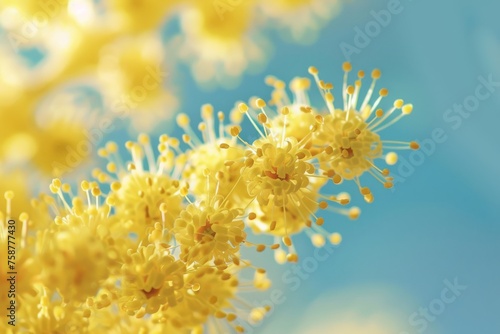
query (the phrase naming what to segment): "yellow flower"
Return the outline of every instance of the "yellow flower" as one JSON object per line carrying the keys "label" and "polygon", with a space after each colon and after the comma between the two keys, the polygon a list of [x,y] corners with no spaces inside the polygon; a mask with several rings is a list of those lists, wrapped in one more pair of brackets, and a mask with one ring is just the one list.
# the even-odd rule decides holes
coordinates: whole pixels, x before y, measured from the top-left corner
{"label": "yellow flower", "polygon": [[203,264],[211,260],[218,262],[228,263],[232,263],[235,258],[239,259],[239,251],[241,243],[246,240],[245,226],[241,217],[243,211],[235,209],[229,209],[224,206],[224,200],[220,195],[197,204],[189,204],[186,209],[181,212],[179,218],[175,220],[174,231],[175,240],[181,245],[181,258],[190,263],[195,262],[199,264]]}
{"label": "yellow flower", "polygon": [[[388,89],[382,88],[379,92],[378,98],[370,105],[376,82],[381,77],[381,72],[377,69],[372,72],[372,82],[365,97],[359,96],[365,74],[362,70],[358,72],[358,78],[353,85],[348,85],[348,74],[352,69],[351,64],[346,62],[343,67],[345,73],[342,91],[343,100],[339,109],[334,106],[334,97],[331,91],[334,86],[319,79],[317,68],[312,67],[308,70],[314,76],[330,113],[325,116],[321,129],[318,133],[318,141],[322,143],[325,148],[322,155],[318,157],[324,169],[332,169],[336,174],[338,183],[343,179],[354,180],[363,196],[367,202],[373,202],[373,196],[369,188],[361,186],[359,177],[365,173],[369,173],[387,188],[392,188],[392,179],[389,175],[389,169],[381,169],[375,165],[374,160],[385,158],[387,163],[392,166],[397,160],[395,153],[388,153],[385,149],[418,149],[418,144],[414,142],[390,141],[381,139],[379,133],[412,112],[413,108],[412,104],[406,104],[400,99],[394,101],[393,107],[386,111],[378,107],[380,103],[388,94]],[[395,116],[392,115],[400,109],[399,115]]]}
{"label": "yellow flower", "polygon": [[[58,214],[50,225],[40,224],[34,227],[42,227],[37,232],[37,255],[40,259],[43,268],[41,281],[49,290],[58,292],[65,302],[84,302],[87,297],[95,295],[104,281],[119,270],[121,255],[126,247],[131,245],[127,238],[116,245],[113,238],[109,231],[113,229],[113,218],[108,217],[112,208],[95,183],[91,185],[84,181],[82,187],[87,196],[87,204],[78,196],[70,196],[71,200],[71,205],[66,198],[72,193],[71,188],[68,184],[64,184],[58,179],[54,179],[50,187],[51,191],[58,196],[59,201],[51,201],[49,197],[41,197],[45,204]],[[105,198],[105,203],[100,203],[99,196]],[[91,202],[91,196],[96,200]],[[39,215],[36,219],[43,219]],[[43,203],[38,202],[38,207]],[[55,203],[63,203],[59,206]]]}
{"label": "yellow flower", "polygon": [[134,33],[151,30],[159,26],[163,20],[167,17],[177,4],[183,2],[179,0],[157,1],[153,0],[110,0],[105,3],[107,15],[112,23],[124,32],[134,32]]}
{"label": "yellow flower", "polygon": [[[319,189],[313,189],[311,190],[307,189],[298,193],[294,201],[302,204],[300,206],[290,202],[284,206],[282,205],[275,207],[273,202],[253,209],[257,219],[248,220],[247,223],[252,228],[255,233],[263,233],[272,235],[278,237],[299,233],[304,229],[312,226],[311,216],[319,209]],[[279,239],[275,241],[279,242]]]}
{"label": "yellow flower", "polygon": [[[193,329],[195,333],[229,333],[233,331],[240,333],[244,332],[244,326],[239,324],[240,318],[245,320],[249,319],[255,323],[260,321],[270,309],[270,306],[257,307],[253,308],[238,295],[239,290],[246,284],[238,280],[238,273],[242,268],[233,265],[224,270],[218,270],[209,266],[204,266],[188,272],[185,279],[185,287],[181,292],[178,305],[171,307],[165,307],[158,313],[152,316],[154,322],[170,324],[179,329],[186,328]],[[252,290],[260,289],[265,291],[270,285],[262,270],[254,279]]]}
{"label": "yellow flower", "polygon": [[183,157],[176,158],[172,151],[172,144],[175,148],[178,144],[178,140],[170,139],[166,136],[161,136],[159,146],[159,156],[155,157],[149,137],[143,134],[139,138],[137,143],[127,142],[126,146],[133,160],[125,167],[118,153],[118,146],[113,142],[108,143],[105,148],[99,149],[99,154],[108,160],[107,173],[97,169],[92,173],[99,181],[111,184],[112,197],[115,202],[116,214],[125,221],[124,228],[137,234],[140,240],[146,239],[154,227],[154,223],[161,222],[166,230],[171,230],[174,222],[182,208],[182,197],[179,192],[180,184],[178,180],[180,172],[184,165]]}
{"label": "yellow flower", "polygon": [[320,29],[339,12],[340,0],[283,0],[269,1],[261,0],[259,8],[265,16],[267,21],[271,22],[273,27],[277,26],[283,34],[290,37],[295,41],[310,44],[315,40]]}
{"label": "yellow flower", "polygon": [[216,82],[221,85],[232,86],[247,68],[253,69],[267,58],[266,51],[267,43],[256,31],[255,26],[258,15],[256,8],[256,0],[241,1],[234,5],[224,1],[217,0],[215,1],[190,1],[180,12],[182,35],[178,35],[173,45],[179,48],[180,60],[190,64],[192,74],[199,83]]}
{"label": "yellow flower", "polygon": [[224,125],[225,115],[221,111],[217,115],[219,125],[217,133],[212,105],[204,105],[201,109],[201,114],[203,121],[198,127],[201,133],[201,139],[195,134],[190,125],[189,117],[184,114],[177,115],[177,123],[185,132],[183,139],[191,147],[186,153],[186,166],[183,173],[183,177],[189,184],[189,191],[199,200],[205,200],[215,194],[222,196],[226,201],[226,207],[245,207],[250,199],[245,185],[242,181],[240,171],[243,166],[244,148],[237,144],[235,138],[228,136]]}
{"label": "yellow flower", "polygon": [[122,268],[123,278],[121,282],[121,296],[119,301],[122,308],[129,315],[134,315],[139,318],[147,314],[155,314],[162,306],[175,307],[178,302],[177,291],[184,287],[184,275],[186,271],[185,264],[181,261],[177,260],[165,251],[151,244],[147,246],[141,246],[135,251],[129,250],[128,255]]}
{"label": "yellow flower", "polygon": [[[84,309],[80,308],[79,304],[65,302],[60,298],[58,294],[40,285],[36,285],[37,294],[29,299],[22,307],[18,309],[16,328],[29,333],[88,333],[88,321],[85,315]],[[0,330],[4,324],[6,322],[1,322]]]}
{"label": "yellow flower", "polygon": [[299,77],[295,78],[290,82],[289,87],[293,94],[291,99],[286,92],[286,84],[282,81],[272,76],[267,76],[265,82],[273,88],[269,105],[274,107],[278,110],[287,110],[287,114],[279,113],[271,119],[271,126],[278,136],[283,136],[292,137],[297,139],[297,141],[301,141],[305,138],[304,146],[310,151],[313,156],[317,154],[316,148],[313,144],[317,144],[315,141],[316,136],[311,133],[311,128],[318,124],[317,116],[320,112],[311,105],[308,95],[306,93],[310,87],[310,79]]}
{"label": "yellow flower", "polygon": [[[319,194],[321,187],[330,179],[334,179],[336,173],[331,169],[325,169],[319,168],[317,158],[312,153],[319,154],[323,148],[310,148],[320,126],[323,122],[323,117],[317,114],[313,116],[314,121],[305,132],[304,125],[291,131],[287,126],[289,122],[288,116],[294,117],[299,112],[307,113],[311,111],[305,107],[298,108],[302,111],[289,111],[296,109],[296,105],[283,106],[279,112],[272,116],[271,111],[266,109],[266,103],[261,99],[254,99],[253,103],[261,112],[255,117],[262,127],[262,132],[251,115],[249,107],[242,102],[239,106],[240,112],[247,115],[260,137],[251,144],[240,137],[240,130],[239,126],[233,126],[230,131],[232,135],[245,144],[247,148],[245,155],[245,166],[242,170],[242,178],[251,197],[257,200],[258,206],[249,208],[253,211],[249,224],[256,232],[264,233],[282,237],[282,241],[275,237],[277,244],[283,243],[289,250],[287,257],[288,261],[295,262],[298,258],[290,236],[308,227],[325,236],[330,234],[320,226],[325,222],[324,218],[316,216],[316,210],[329,208],[328,202],[332,202],[345,205],[350,201],[333,195],[327,196]],[[353,207],[349,210],[330,208],[331,210],[348,216],[354,220],[359,214],[359,209]],[[300,134],[300,142],[291,134]],[[310,216],[316,221],[312,225]],[[281,121],[276,121],[276,117],[281,117]]]}
{"label": "yellow flower", "polygon": [[42,172],[49,176],[62,176],[72,171],[77,167],[81,167],[83,162],[87,162],[90,157],[91,145],[86,136],[86,131],[82,124],[75,122],[68,123],[64,120],[56,120],[44,128],[39,130],[35,136],[37,142],[41,144],[36,151],[32,161]]}
{"label": "yellow flower", "polygon": [[87,297],[95,295],[100,287],[101,281],[107,279],[110,273],[110,261],[108,258],[108,250],[105,243],[101,241],[98,237],[85,228],[79,229],[71,229],[67,231],[58,231],[57,234],[49,233],[42,236],[43,247],[39,253],[40,259],[43,267],[42,280],[45,286],[54,291],[57,290],[65,301],[85,301]]}
{"label": "yellow flower", "polygon": [[83,180],[80,185],[83,195],[74,195],[73,191],[70,185],[56,178],[52,180],[49,189],[56,196],[57,201],[49,196],[40,195],[41,201],[45,203],[35,202],[34,205],[38,204],[39,210],[44,204],[57,213],[54,222],[53,226],[47,226],[43,229],[49,230],[53,227],[67,229],[84,227],[89,229],[90,233],[101,236],[105,235],[104,230],[110,228],[113,222],[110,218],[111,211],[114,204],[113,198],[102,193],[97,182],[90,182]]}
{"label": "yellow flower", "polygon": [[[346,63],[342,66],[345,71],[341,103],[334,103],[333,85],[320,79],[316,68],[312,67],[308,70],[314,77],[324,100],[328,113],[324,113],[322,109],[310,105],[308,93],[310,86],[309,80],[305,78],[296,78],[289,84],[294,96],[292,100],[287,95],[284,82],[273,77],[268,77],[266,81],[270,85],[274,87],[270,104],[287,110],[286,118],[282,115],[272,119],[272,129],[282,129],[281,134],[294,137],[302,141],[308,136],[305,146],[319,162],[319,167],[328,173],[336,185],[340,184],[343,179],[354,180],[367,202],[373,202],[373,196],[369,188],[361,186],[359,177],[365,173],[371,174],[387,188],[392,187],[392,179],[387,168],[381,169],[375,165],[375,160],[384,159],[389,166],[397,163],[397,154],[386,149],[418,149],[418,144],[414,142],[408,142],[385,140],[381,139],[379,133],[413,111],[413,106],[399,99],[395,101],[392,108],[385,112],[378,107],[383,98],[388,95],[388,89],[382,88],[379,92],[378,98],[371,104],[376,82],[382,74],[378,69],[372,72],[372,82],[365,97],[360,96],[362,80],[366,74],[362,71],[358,71],[358,78],[353,85],[348,85],[348,74],[352,68],[351,63]],[[315,120],[318,125],[318,130],[311,134],[310,128]],[[397,117],[390,117],[398,110],[402,111]],[[351,212],[349,216],[356,216]]]}
{"label": "yellow flower", "polygon": [[[19,114],[5,120],[5,124],[10,126],[9,132],[10,136],[0,142],[0,158],[4,158],[8,164],[20,164],[33,163],[39,171],[50,177],[59,176],[81,169],[89,160],[95,150],[94,144],[103,137],[103,133],[96,137],[91,133],[98,122],[98,112],[87,105],[79,105],[76,96],[68,93],[58,94],[54,97],[48,97],[27,120],[23,114],[24,110]],[[8,112],[4,115],[0,115],[0,118],[7,118]],[[19,120],[24,120],[25,124],[19,124]]]}
{"label": "yellow flower", "polygon": [[151,33],[132,37],[124,37],[106,45],[102,50],[97,66],[97,72],[101,90],[106,98],[108,107],[123,120],[128,117],[132,120],[134,130],[148,130],[157,125],[159,120],[165,119],[171,116],[177,107],[178,102],[174,95],[170,93],[165,85],[169,71],[166,67],[164,47],[161,43],[160,36]]}
{"label": "yellow flower", "polygon": [[271,137],[266,138],[257,140],[253,143],[252,148],[255,153],[246,156],[250,165],[244,172],[249,174],[244,177],[247,181],[247,189],[252,197],[256,197],[260,205],[265,207],[270,201],[274,207],[285,207],[296,193],[300,193],[310,185],[310,178],[307,176],[315,174],[315,166],[310,162],[311,158],[310,152],[306,149],[301,147],[295,138],[290,137],[280,142]]}

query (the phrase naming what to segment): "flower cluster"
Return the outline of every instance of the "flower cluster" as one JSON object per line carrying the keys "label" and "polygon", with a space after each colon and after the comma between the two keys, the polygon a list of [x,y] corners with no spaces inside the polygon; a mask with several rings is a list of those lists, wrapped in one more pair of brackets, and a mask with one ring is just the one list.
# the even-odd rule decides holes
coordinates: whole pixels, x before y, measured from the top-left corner
{"label": "flower cluster", "polygon": [[[123,163],[119,145],[111,141],[97,153],[107,161],[105,169],[95,168],[92,173],[93,181],[81,180],[78,190],[56,178],[49,186],[53,196],[43,195],[32,201],[34,215],[21,214],[18,294],[21,306],[19,310],[20,326],[28,332],[102,333],[106,332],[155,333],[215,333],[244,332],[247,325],[262,321],[270,307],[251,307],[243,299],[242,292],[267,290],[271,284],[264,268],[255,267],[241,255],[243,247],[260,252],[273,251],[277,263],[300,261],[299,254],[292,241],[293,236],[305,230],[314,246],[323,247],[327,241],[336,246],[343,240],[329,217],[327,221],[320,210],[329,210],[356,220],[361,211],[356,207],[348,207],[352,197],[346,193],[326,194],[327,183],[337,190],[345,180],[355,182],[364,200],[371,203],[374,197],[370,189],[362,184],[361,177],[368,173],[386,188],[393,187],[389,169],[381,167],[377,160],[384,160],[387,165],[395,164],[398,156],[392,149],[418,149],[418,143],[381,140],[380,132],[412,112],[412,106],[398,99],[385,111],[379,106],[388,94],[387,88],[381,89],[373,102],[375,83],[381,76],[379,69],[372,72],[372,82],[360,104],[364,72],[360,71],[353,85],[349,84],[350,63],[345,63],[341,102],[334,104],[333,85],[320,79],[317,68],[309,69],[325,102],[324,107],[310,106],[308,92],[311,80],[297,77],[289,84],[294,97],[288,96],[285,83],[271,76],[266,80],[273,88],[271,100],[252,98],[249,103],[239,102],[229,116],[206,105],[202,107],[198,133],[192,128],[190,118],[185,114],[177,115],[177,123],[184,133],[180,139],[163,134],[154,145],[148,135],[142,133],[137,140],[124,143],[130,159]],[[8,192],[5,220],[11,215],[13,193]],[[254,270],[253,280],[247,282],[240,273],[246,270]],[[254,134],[245,135],[244,121],[252,125]],[[252,241],[269,235],[271,243]],[[2,232],[1,242],[6,244],[6,236]],[[1,278],[8,272],[2,266]],[[2,306],[7,298],[2,294]]]}
{"label": "flower cluster", "polygon": [[[3,165],[29,162],[45,175],[60,176],[74,169],[89,159],[91,148],[111,129],[109,123],[117,119],[121,122],[132,120],[134,129],[149,130],[161,119],[171,117],[179,104],[170,82],[175,62],[188,63],[198,82],[226,84],[238,79],[245,71],[268,60],[270,43],[262,32],[273,27],[270,23],[280,22],[280,28],[293,28],[296,41],[310,41],[311,32],[317,32],[335,13],[339,3],[324,0],[296,1],[280,1],[275,5],[263,0],[225,1],[172,0],[160,2],[148,0],[110,0],[103,3],[89,0],[55,1],[42,2],[33,0],[22,1],[0,0],[0,29],[5,37],[0,45],[0,84],[3,88],[0,92],[0,160]],[[179,24],[178,33],[162,37],[161,26],[166,23]],[[300,14],[301,20],[285,20],[277,18],[288,18]],[[94,128],[101,128],[98,133],[91,133]],[[82,99],[95,101],[82,104]],[[90,113],[98,117],[85,117]]]}

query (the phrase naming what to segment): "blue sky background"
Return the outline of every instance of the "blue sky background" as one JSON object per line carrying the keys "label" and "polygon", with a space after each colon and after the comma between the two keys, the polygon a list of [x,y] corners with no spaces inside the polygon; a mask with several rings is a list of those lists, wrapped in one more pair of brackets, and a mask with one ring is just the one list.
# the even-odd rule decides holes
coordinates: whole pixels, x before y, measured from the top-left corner
{"label": "blue sky background", "polygon": [[[351,57],[355,69],[371,70],[377,66],[384,73],[380,84],[389,88],[392,98],[400,97],[415,105],[414,114],[382,133],[386,138],[407,140],[432,138],[432,131],[441,127],[446,141],[439,143],[404,182],[396,185],[395,192],[372,186],[376,198],[373,204],[365,205],[354,190],[352,200],[364,210],[359,220],[353,222],[333,214],[327,220],[328,229],[342,232],[344,240],[341,246],[292,292],[290,283],[283,282],[284,273],[291,268],[268,262],[275,289],[282,291],[286,301],[277,307],[262,325],[253,329],[253,333],[302,333],[315,323],[332,321],[346,311],[356,314],[364,321],[377,312],[388,313],[397,325],[389,334],[413,333],[488,334],[500,333],[500,269],[498,259],[500,252],[500,179],[499,175],[500,145],[500,87],[455,129],[443,119],[445,112],[474,93],[480,76],[500,81],[500,2],[463,0],[419,1],[401,0],[403,10],[358,54]],[[344,6],[339,16],[324,29],[315,44],[304,46],[289,44],[272,35],[276,46],[273,57],[262,74],[243,76],[242,84],[234,90],[216,89],[206,91],[198,89],[185,72],[179,82],[183,89],[183,111],[197,115],[201,103],[211,102],[219,110],[229,110],[235,101],[257,95],[267,98],[271,92],[263,83],[264,75],[271,74],[288,81],[295,76],[307,76],[307,66],[314,65],[320,69],[323,78],[339,85],[342,79],[341,64],[345,59],[339,45],[343,42],[354,45],[355,27],[362,29],[373,19],[369,11],[387,9],[388,1],[354,0]],[[467,289],[423,330],[409,323],[409,316],[439,298],[447,280],[452,281],[456,278]],[[298,237],[297,242],[303,258],[314,253],[307,237]],[[321,296],[323,305],[316,310],[313,306]],[[409,151],[402,158],[409,159]]]}

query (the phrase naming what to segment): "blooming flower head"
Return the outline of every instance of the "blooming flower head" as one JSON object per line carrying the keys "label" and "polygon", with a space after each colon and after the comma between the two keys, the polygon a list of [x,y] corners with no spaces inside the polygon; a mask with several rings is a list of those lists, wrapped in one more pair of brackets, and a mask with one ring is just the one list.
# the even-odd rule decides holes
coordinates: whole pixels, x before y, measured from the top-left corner
{"label": "blooming flower head", "polygon": [[267,289],[270,285],[263,270],[258,271],[253,281],[248,283],[240,282],[238,275],[242,267],[232,265],[223,270],[217,269],[210,266],[202,266],[188,272],[185,278],[185,287],[177,305],[173,307],[164,307],[162,311],[152,316],[152,321],[169,324],[179,329],[193,329],[195,333],[230,333],[235,331],[241,333],[245,331],[244,326],[239,323],[239,318],[248,319],[256,323],[260,321],[271,308],[267,306],[251,308],[239,295],[240,290],[249,285],[250,291]]}
{"label": "blooming flower head", "polygon": [[137,142],[127,142],[126,146],[133,160],[125,166],[118,154],[118,147],[116,143],[111,142],[97,152],[109,161],[106,172],[96,169],[93,174],[101,182],[111,183],[112,198],[116,200],[115,206],[117,215],[126,218],[128,230],[137,234],[140,239],[147,238],[149,233],[153,229],[156,222],[161,222],[167,230],[172,229],[174,220],[182,209],[182,197],[179,192],[180,186],[179,177],[185,161],[182,156],[176,158],[170,146],[178,147],[178,140],[162,135],[158,146],[159,154],[156,158],[148,136],[141,133]]}
{"label": "blooming flower head", "polygon": [[[227,130],[224,124],[225,116],[222,112],[217,112],[218,124],[218,132],[216,127],[212,105],[204,105],[201,109],[201,115],[203,120],[198,127],[201,133],[201,140],[194,132],[189,123],[189,117],[184,114],[177,115],[177,123],[185,132],[182,139],[189,145],[189,149],[186,153],[186,166],[183,173],[183,179],[187,179],[189,184],[189,191],[199,200],[204,200],[216,194],[226,199],[226,206],[244,208],[250,199],[246,186],[241,180],[241,175],[240,171],[243,166],[245,149],[237,144],[235,138],[227,135]],[[234,124],[239,124],[238,120],[232,120]]]}
{"label": "blooming flower head", "polygon": [[313,164],[309,162],[311,158],[310,153],[307,149],[301,148],[295,138],[287,138],[286,142],[279,143],[271,137],[255,141],[256,154],[250,156],[249,164],[254,163],[246,169],[249,174],[247,178],[249,181],[247,187],[251,196],[255,196],[260,205],[266,205],[271,201],[273,206],[282,207],[286,206],[292,198],[293,195],[308,187],[310,182],[308,175],[314,174],[315,170]]}
{"label": "blooming flower head", "polygon": [[197,203],[189,204],[185,210],[181,212],[179,218],[176,219],[174,227],[174,234],[177,241],[181,246],[181,257],[187,262],[195,262],[203,264],[211,260],[218,262],[231,263],[235,261],[234,258],[239,258],[238,252],[242,243],[246,240],[245,225],[241,218],[242,212],[237,209],[229,209],[224,206],[224,198],[217,196],[216,197]]}
{"label": "blooming flower head", "polygon": [[[38,233],[37,248],[43,264],[42,281],[45,287],[53,291],[57,290],[65,301],[78,301],[83,302],[87,297],[95,295],[103,282],[119,270],[122,254],[126,248],[131,246],[131,242],[126,239],[116,245],[113,238],[120,235],[112,235],[116,221],[110,215],[112,201],[103,196],[96,184],[91,184],[86,181],[82,182],[82,188],[87,194],[86,202],[79,196],[71,196],[72,191],[68,184],[64,184],[58,179],[54,179],[50,187],[51,191],[58,196],[62,206],[58,206],[56,201],[51,201],[45,197],[47,205],[52,207],[53,211],[58,213],[51,224]],[[104,197],[104,203],[100,203],[100,197]],[[67,198],[72,197],[69,205]],[[91,195],[96,201],[91,201]]]}
{"label": "blooming flower head", "polygon": [[71,185],[64,183],[59,179],[55,177],[50,184],[49,189],[56,198],[56,200],[48,196],[41,196],[41,200],[56,213],[54,220],[54,226],[65,228],[75,228],[84,227],[89,228],[90,232],[97,233],[100,228],[109,226],[110,222],[109,220],[112,207],[114,203],[113,199],[102,192],[97,182],[91,182],[83,180],[80,185],[83,195],[74,195]]}
{"label": "blooming flower head", "polygon": [[123,280],[121,283],[120,302],[121,308],[130,315],[141,317],[147,314],[155,314],[164,304],[172,307],[177,305],[177,291],[184,287],[184,276],[186,269],[184,262],[178,260],[153,244],[146,246],[141,246],[135,251],[129,250],[128,255],[122,268],[123,274]]}
{"label": "blooming flower head", "polygon": [[[357,79],[353,85],[348,85],[348,75],[352,68],[351,63],[344,63],[343,68],[345,73],[342,91],[342,99],[340,108],[338,103],[334,103],[333,85],[320,79],[316,68],[312,67],[308,71],[313,75],[325,103],[328,113],[324,113],[322,109],[312,106],[308,94],[310,87],[309,79],[303,78],[296,78],[289,84],[293,94],[293,101],[289,98],[285,90],[285,83],[275,77],[267,77],[267,83],[274,87],[270,104],[290,111],[287,115],[288,122],[285,122],[283,117],[278,117],[273,120],[273,128],[282,128],[285,135],[302,139],[309,135],[307,147],[313,156],[317,158],[320,168],[326,172],[335,184],[340,184],[344,179],[355,181],[367,202],[373,201],[373,196],[369,188],[361,186],[359,177],[366,173],[371,174],[387,188],[392,187],[392,179],[387,168],[381,169],[374,164],[377,159],[384,159],[389,166],[397,163],[397,153],[386,150],[409,149],[418,149],[419,145],[415,142],[406,142],[380,139],[380,132],[411,113],[413,109],[412,104],[406,104],[400,99],[396,100],[391,108],[385,112],[379,106],[384,97],[388,96],[388,90],[384,88],[380,89],[378,98],[372,103],[376,83],[382,74],[378,68],[372,72],[372,82],[365,96],[361,96],[362,79],[366,76],[364,71],[359,71]],[[320,119],[317,130],[311,135],[308,129],[314,121]],[[401,110],[400,114],[394,117],[396,110]]]}
{"label": "blooming flower head", "polygon": [[272,128],[278,135],[295,138],[299,141],[304,140],[304,145],[311,153],[311,155],[316,155],[315,148],[318,145],[312,145],[315,141],[317,135],[311,134],[311,129],[317,127],[319,118],[320,111],[312,105],[306,92],[310,89],[311,84],[309,78],[297,77],[290,81],[289,88],[293,94],[292,98],[289,97],[286,88],[286,83],[273,76],[267,76],[266,83],[273,88],[271,98],[268,103],[270,107],[274,107],[278,110],[287,110],[287,113],[279,113],[270,119]]}
{"label": "blooming flower head", "polygon": [[[309,125],[306,131],[304,123],[291,131],[287,126],[289,114],[292,119],[301,120],[296,116],[301,112],[309,113],[311,111],[297,111],[297,105],[285,105],[277,112],[268,109],[263,99],[253,99],[254,106],[261,111],[256,117],[257,123],[251,114],[252,110],[244,103],[239,104],[239,110],[242,114],[246,114],[261,137],[250,143],[246,142],[240,135],[240,128],[234,125],[230,131],[233,136],[238,138],[247,148],[245,155],[245,165],[242,171],[242,178],[250,195],[257,203],[256,207],[250,206],[252,213],[248,224],[257,232],[270,234],[283,239],[276,239],[277,244],[282,243],[289,248],[289,252],[287,257],[289,261],[297,261],[297,256],[290,236],[312,226],[322,234],[329,235],[321,226],[325,223],[325,219],[316,215],[316,210],[329,208],[328,202],[334,202],[343,205],[349,204],[349,200],[332,195],[328,196],[320,195],[320,188],[336,174],[330,169],[323,169],[319,166],[316,156],[322,150],[312,149],[311,143],[324,120],[322,116],[318,114],[314,115],[312,124],[308,124],[308,119],[301,119]],[[359,209],[355,208],[350,210],[337,209],[337,212],[356,218],[359,214]],[[293,134],[298,134],[299,141]],[[261,125],[262,130],[258,127],[257,122]]]}
{"label": "blooming flower head", "polygon": [[[375,90],[375,85],[381,74],[380,70],[376,69],[372,72],[372,82],[362,102],[360,92],[365,74],[363,70],[358,72],[358,78],[353,85],[348,85],[348,75],[352,68],[351,64],[346,62],[343,67],[345,73],[342,90],[343,104],[340,108],[335,107],[333,94],[331,92],[333,85],[320,80],[317,68],[311,67],[308,71],[313,75],[328,108],[329,114],[325,116],[322,125],[322,130],[318,132],[318,139],[324,146],[323,154],[318,158],[324,168],[334,170],[338,184],[343,179],[355,181],[367,202],[373,201],[373,197],[369,188],[361,186],[359,177],[365,173],[369,173],[387,188],[391,188],[393,184],[388,169],[381,169],[375,165],[374,160],[385,158],[389,166],[397,162],[397,156],[394,152],[388,153],[385,149],[418,149],[418,144],[414,142],[390,141],[381,139],[379,133],[412,112],[413,106],[400,99],[394,101],[393,107],[386,111],[378,107],[380,103],[388,94],[388,89],[382,88],[379,92],[378,98],[371,104],[372,96]],[[400,109],[399,115],[393,116]]]}

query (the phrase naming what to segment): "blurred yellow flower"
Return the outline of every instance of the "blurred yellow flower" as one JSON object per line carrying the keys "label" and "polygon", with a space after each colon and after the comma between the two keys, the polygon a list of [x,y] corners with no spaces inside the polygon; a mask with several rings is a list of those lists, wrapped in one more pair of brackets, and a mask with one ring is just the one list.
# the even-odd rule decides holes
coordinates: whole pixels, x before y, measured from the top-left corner
{"label": "blurred yellow flower", "polygon": [[105,4],[110,23],[127,33],[134,33],[148,31],[157,27],[167,18],[179,3],[186,2],[183,0],[170,0],[166,1],[146,0],[108,0]]}
{"label": "blurred yellow flower", "polygon": [[180,192],[180,183],[178,179],[180,173],[178,169],[183,167],[182,159],[178,157],[178,163],[175,162],[175,157],[164,137],[160,137],[159,156],[155,156],[148,135],[140,134],[137,143],[127,142],[126,147],[130,152],[132,161],[125,165],[121,160],[116,143],[110,142],[103,148],[99,150],[99,154],[108,160],[107,173],[95,168],[93,175],[101,182],[109,183],[111,187],[111,196],[117,215],[126,221],[123,229],[136,233],[139,240],[147,240],[156,223],[161,221],[163,230],[169,231],[173,228],[174,222],[183,208]]}
{"label": "blurred yellow flower", "polygon": [[176,97],[166,89],[166,78],[169,74],[165,66],[167,62],[165,53],[158,34],[146,34],[135,37],[123,37],[107,45],[101,49],[98,65],[98,76],[102,91],[107,101],[105,102],[109,109],[122,119],[129,118],[135,130],[148,130],[157,125],[159,120],[164,120],[173,115],[178,103]]}
{"label": "blurred yellow flower", "polygon": [[314,42],[321,28],[339,12],[341,0],[284,0],[270,1],[260,0],[259,9],[265,16],[267,21],[278,27],[283,34],[296,42],[307,44]]}
{"label": "blurred yellow flower", "polygon": [[172,46],[177,48],[180,60],[188,63],[195,79],[201,84],[217,83],[224,86],[234,86],[244,71],[254,69],[267,60],[269,46],[267,42],[260,34],[256,28],[259,24],[260,18],[256,10],[257,0],[247,0],[232,5],[225,2],[199,1],[191,1],[180,13],[180,17],[182,34],[178,35]]}

